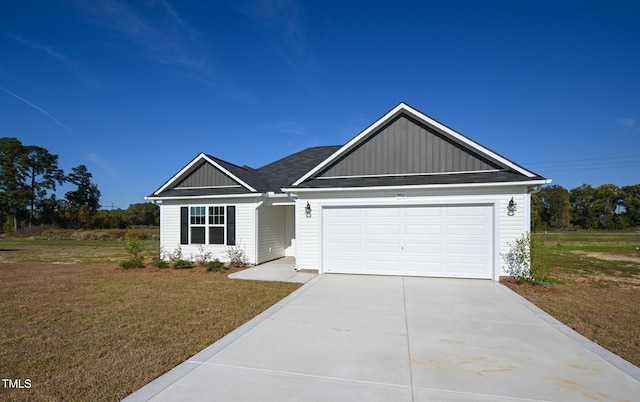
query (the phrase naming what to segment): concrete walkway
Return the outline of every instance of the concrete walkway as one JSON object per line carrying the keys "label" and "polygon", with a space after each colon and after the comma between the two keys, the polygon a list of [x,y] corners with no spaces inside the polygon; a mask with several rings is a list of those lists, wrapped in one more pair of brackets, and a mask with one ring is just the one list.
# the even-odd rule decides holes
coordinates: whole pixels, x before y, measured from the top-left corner
{"label": "concrete walkway", "polygon": [[226,401],[613,401],[633,401],[640,395],[640,369],[585,339],[497,282],[473,280],[340,275],[324,275],[316,277],[288,297],[214,344],[130,396],[127,401],[221,400]]}
{"label": "concrete walkway", "polygon": [[305,283],[314,278],[317,274],[295,271],[295,257],[284,257],[279,259],[267,262],[229,275],[230,278],[238,279],[271,281],[290,282]]}

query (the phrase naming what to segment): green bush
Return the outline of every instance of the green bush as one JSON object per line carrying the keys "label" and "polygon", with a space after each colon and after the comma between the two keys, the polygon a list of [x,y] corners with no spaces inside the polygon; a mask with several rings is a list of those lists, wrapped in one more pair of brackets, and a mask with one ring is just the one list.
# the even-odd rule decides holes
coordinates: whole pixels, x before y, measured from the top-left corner
{"label": "green bush", "polygon": [[519,283],[528,282],[535,284],[549,282],[548,273],[548,269],[541,264],[536,257],[537,246],[533,240],[530,233],[527,232],[522,238],[516,240],[515,244],[508,243],[510,249],[508,253],[501,255],[506,262],[505,271]]}
{"label": "green bush", "polygon": [[127,269],[143,267],[143,263],[142,258],[138,258],[140,259],[129,259],[121,262],[120,265],[123,269]]}
{"label": "green bush", "polygon": [[179,259],[177,260],[173,261],[173,268],[176,269],[185,269],[190,268],[192,267],[192,263],[193,262],[181,259]]}
{"label": "green bush", "polygon": [[214,261],[209,261],[204,264],[208,272],[214,271],[217,271],[223,273],[227,270],[223,262],[216,258]]}
{"label": "green bush", "polygon": [[157,268],[165,268],[169,267],[169,263],[166,261],[165,261],[158,256],[155,256],[152,258],[151,265]]}
{"label": "green bush", "polygon": [[144,257],[143,252],[143,244],[139,236],[136,232],[132,231],[128,231],[125,237],[127,241],[125,248],[126,252],[130,255],[129,259],[122,262],[120,264],[122,268],[127,269],[139,267],[143,267],[143,261]]}

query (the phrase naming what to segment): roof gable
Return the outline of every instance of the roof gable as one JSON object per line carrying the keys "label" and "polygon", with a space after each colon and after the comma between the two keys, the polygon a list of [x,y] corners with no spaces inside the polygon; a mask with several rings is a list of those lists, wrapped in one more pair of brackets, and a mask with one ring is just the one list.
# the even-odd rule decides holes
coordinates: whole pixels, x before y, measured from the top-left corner
{"label": "roof gable", "polygon": [[353,177],[427,175],[478,172],[489,172],[499,170],[510,170],[527,179],[539,177],[514,163],[404,103],[401,103],[355,137],[333,154],[296,181],[293,185],[297,186],[312,178],[325,179],[343,177]]}
{"label": "roof gable", "polygon": [[211,193],[211,190],[222,190],[233,193],[244,192],[256,192],[256,189],[249,184],[246,179],[251,173],[244,174],[243,168],[236,166],[202,153],[201,153],[157,190],[153,194],[153,196],[175,195],[176,191],[181,192],[188,191],[188,195],[197,195],[204,190],[208,190],[207,193]]}
{"label": "roof gable", "polygon": [[326,168],[317,175],[322,178],[388,176],[489,171],[494,171],[502,168],[500,165],[473,151],[406,114],[402,113],[354,146],[338,158]]}
{"label": "roof gable", "polygon": [[182,178],[175,184],[174,188],[192,188],[215,187],[240,187],[240,184],[222,171],[206,161],[202,161],[198,166],[194,167],[193,171],[185,173],[184,178]]}

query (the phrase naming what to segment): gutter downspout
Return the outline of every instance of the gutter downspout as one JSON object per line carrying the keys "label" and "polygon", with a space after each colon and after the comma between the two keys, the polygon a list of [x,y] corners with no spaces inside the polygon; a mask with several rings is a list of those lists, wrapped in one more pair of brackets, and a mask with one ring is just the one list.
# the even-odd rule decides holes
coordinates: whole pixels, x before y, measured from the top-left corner
{"label": "gutter downspout", "polygon": [[544,185],[549,184],[552,182],[552,179],[546,179],[545,183],[536,185],[534,186],[528,187],[528,194],[535,194],[542,190],[541,189]]}
{"label": "gutter downspout", "polygon": [[265,196],[264,194],[262,200],[257,203],[254,210],[254,247],[255,265],[259,264],[258,260],[259,256],[259,243],[258,245],[259,239],[259,214],[258,210],[264,203]]}
{"label": "gutter downspout", "polygon": [[525,220],[524,225],[526,230],[524,231],[532,232],[531,225],[531,195],[540,192],[543,186],[543,185],[551,183],[551,179],[546,179],[546,183],[528,187],[527,192],[525,210]]}

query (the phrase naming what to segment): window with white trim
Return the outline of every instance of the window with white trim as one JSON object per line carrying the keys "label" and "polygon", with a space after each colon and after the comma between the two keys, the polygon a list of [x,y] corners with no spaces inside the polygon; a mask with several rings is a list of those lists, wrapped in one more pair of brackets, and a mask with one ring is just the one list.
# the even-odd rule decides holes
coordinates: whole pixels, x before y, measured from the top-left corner
{"label": "window with white trim", "polygon": [[225,219],[225,208],[222,206],[213,206],[209,208],[209,244],[225,244],[225,227],[224,223]]}
{"label": "window with white trim", "polygon": [[191,244],[205,244],[205,235],[206,231],[205,227],[206,219],[206,208],[202,206],[198,206],[196,207],[190,207],[190,221],[191,229],[190,227],[191,237],[190,235]]}
{"label": "window with white trim", "polygon": [[181,244],[192,244],[235,245],[235,206],[193,206],[189,207],[181,207]]}

